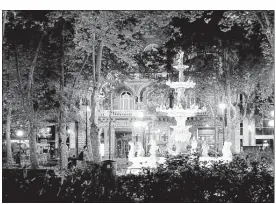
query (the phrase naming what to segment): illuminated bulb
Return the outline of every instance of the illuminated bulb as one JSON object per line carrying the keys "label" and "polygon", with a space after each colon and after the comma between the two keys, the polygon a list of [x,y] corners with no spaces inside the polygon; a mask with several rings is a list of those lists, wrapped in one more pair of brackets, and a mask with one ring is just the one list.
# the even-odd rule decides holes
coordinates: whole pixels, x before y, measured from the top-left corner
{"label": "illuminated bulb", "polygon": [[272,127],[274,126],[274,120],[269,120],[268,125]]}
{"label": "illuminated bulb", "polygon": [[17,130],[16,133],[16,135],[20,137],[24,135],[24,131],[22,130]]}
{"label": "illuminated bulb", "polygon": [[226,104],[222,103],[220,103],[219,106],[220,109],[224,110],[226,108]]}

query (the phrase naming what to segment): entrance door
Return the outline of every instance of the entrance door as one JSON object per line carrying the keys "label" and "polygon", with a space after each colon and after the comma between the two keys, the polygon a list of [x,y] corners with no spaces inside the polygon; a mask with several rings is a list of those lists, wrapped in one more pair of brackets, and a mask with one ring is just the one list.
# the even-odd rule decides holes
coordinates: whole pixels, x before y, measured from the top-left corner
{"label": "entrance door", "polygon": [[215,143],[215,132],[214,128],[198,128],[198,139],[203,142],[204,141],[206,141],[209,146],[213,147]]}
{"label": "entrance door", "polygon": [[129,150],[129,144],[128,144],[131,139],[131,133],[127,132],[116,132],[116,140],[115,157],[118,158],[127,158],[127,157]]}

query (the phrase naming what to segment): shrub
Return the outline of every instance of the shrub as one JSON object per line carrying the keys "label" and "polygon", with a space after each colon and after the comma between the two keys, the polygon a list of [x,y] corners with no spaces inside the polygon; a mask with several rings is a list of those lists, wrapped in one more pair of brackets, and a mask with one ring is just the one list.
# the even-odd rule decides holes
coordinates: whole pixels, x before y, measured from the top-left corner
{"label": "shrub", "polygon": [[202,202],[274,202],[274,175],[270,174],[266,167],[259,162],[250,162],[242,155],[235,155],[231,163],[214,163],[211,167],[201,166],[196,154],[193,159],[186,154],[168,158],[165,164],[160,166],[153,172],[148,169],[144,169],[145,174],[139,175],[126,175],[117,177],[116,183],[105,175],[99,165],[93,164],[90,170],[86,169],[75,169],[62,175],[55,176],[47,174],[40,178],[24,178],[20,173],[3,173],[3,202],[129,202]]}

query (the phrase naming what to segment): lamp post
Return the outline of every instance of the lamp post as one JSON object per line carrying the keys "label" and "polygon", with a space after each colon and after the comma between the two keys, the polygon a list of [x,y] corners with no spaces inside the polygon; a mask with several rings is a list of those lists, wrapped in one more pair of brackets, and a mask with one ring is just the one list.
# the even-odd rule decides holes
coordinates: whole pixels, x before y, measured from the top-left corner
{"label": "lamp post", "polygon": [[111,131],[112,122],[113,106],[113,95],[111,90],[110,95],[110,104],[109,119],[109,124],[108,128],[109,126],[109,132],[108,130],[109,134],[108,133],[109,137],[109,149],[108,153],[109,151],[109,155],[108,157],[110,161],[111,157],[111,137],[112,139],[111,135],[112,129]]}
{"label": "lamp post", "polygon": [[222,111],[223,115],[223,144],[224,146],[225,136],[225,114],[226,104],[222,103],[221,104],[220,102],[219,107]]}
{"label": "lamp post", "polygon": [[[20,141],[19,144],[19,152],[18,153],[19,165],[21,168],[21,139],[18,141]],[[21,137],[24,135],[24,131],[22,130],[17,130],[16,132],[16,136]]]}
{"label": "lamp post", "polygon": [[274,120],[269,120],[268,125],[271,127],[275,126],[274,125]]}

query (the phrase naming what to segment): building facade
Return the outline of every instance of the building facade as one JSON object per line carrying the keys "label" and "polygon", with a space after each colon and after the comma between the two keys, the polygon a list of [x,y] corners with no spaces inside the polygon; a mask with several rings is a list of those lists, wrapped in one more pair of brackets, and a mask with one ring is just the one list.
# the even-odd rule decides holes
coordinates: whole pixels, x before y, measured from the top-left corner
{"label": "building facade", "polygon": [[[176,120],[161,113],[150,113],[147,109],[147,94],[150,94],[148,88],[153,80],[157,76],[144,76],[140,74],[136,74],[132,79],[125,80],[123,84],[115,88],[112,94],[112,108],[109,103],[102,101],[97,112],[97,124],[100,130],[99,133],[102,159],[108,159],[127,158],[130,141],[137,142],[141,142],[147,156],[149,149],[149,140],[155,139],[159,147],[159,154],[166,154],[166,145],[173,129],[169,126],[176,125]],[[188,118],[186,124],[192,126],[190,129],[193,138],[195,138],[199,141],[207,141],[211,148],[215,148],[215,141],[217,144],[218,150],[222,150],[222,145],[225,138],[225,125],[224,116],[218,109],[216,123],[212,114],[211,107],[206,106],[206,112],[199,112],[193,117]],[[274,127],[268,125],[269,120],[264,118],[262,123],[251,122],[250,125],[246,118],[235,131],[235,137],[232,142],[232,150],[237,153],[243,150],[243,147],[254,146],[261,146],[267,140],[272,147],[274,139]],[[78,120],[68,124],[68,145],[70,149],[70,156],[77,156],[86,144],[87,137],[90,133],[90,129],[89,120],[90,116],[89,103],[84,99],[80,106],[81,111],[78,116]],[[55,148],[58,148],[57,134],[51,142],[55,141]],[[196,101],[192,94],[189,100]],[[162,72],[158,77],[166,77]],[[88,94],[86,99],[90,99],[91,96]],[[55,129],[53,132],[58,133]]]}

